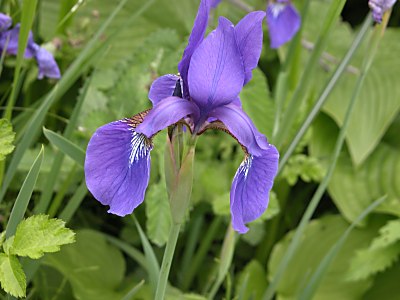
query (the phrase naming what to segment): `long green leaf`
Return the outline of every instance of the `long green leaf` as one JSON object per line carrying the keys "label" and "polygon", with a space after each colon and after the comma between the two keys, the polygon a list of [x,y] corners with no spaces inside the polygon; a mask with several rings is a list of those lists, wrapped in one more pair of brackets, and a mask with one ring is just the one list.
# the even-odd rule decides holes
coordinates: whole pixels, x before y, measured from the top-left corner
{"label": "long green leaf", "polygon": [[82,181],[82,182],[72,197],[69,201],[67,205],[61,213],[60,212],[59,218],[63,219],[64,221],[69,222],[76,211],[80,205],[87,193],[86,181]]}
{"label": "long green leaf", "polygon": [[65,154],[69,156],[71,158],[82,167],[84,166],[85,156],[85,152],[80,148],[76,145],[67,139],[60,135],[52,131],[45,128],[43,128],[43,132],[47,139],[55,146]]}
{"label": "long green leaf", "polygon": [[31,167],[18,195],[12,210],[6,229],[6,238],[8,238],[15,234],[17,226],[23,218],[25,214],[28,205],[38,176],[40,171],[41,166],[43,159],[44,147],[43,149],[43,145],[39,153]]}
{"label": "long green leaf", "polygon": [[328,269],[330,265],[335,258],[338,253],[343,246],[353,229],[372,211],[380,204],[387,199],[387,195],[378,199],[366,208],[364,211],[348,228],[343,234],[340,238],[332,247],[319,264],[306,287],[303,290],[299,297],[300,300],[312,299],[315,292]]}
{"label": "long green leaf", "polygon": [[14,72],[13,81],[13,85],[9,100],[7,104],[6,110],[4,116],[6,119],[10,120],[13,106],[15,102],[18,84],[19,81],[21,68],[24,57],[25,50],[27,46],[29,33],[31,29],[33,22],[36,10],[38,0],[23,0],[21,22],[18,40],[18,48],[16,66]]}
{"label": "long green leaf", "polygon": [[[0,192],[0,202],[1,202],[16,172],[23,155],[32,143],[39,130],[42,125],[47,112],[51,106],[61,98],[61,97],[72,85],[88,68],[96,58],[96,54],[110,44],[110,43],[117,34],[111,34],[108,38],[99,43],[104,32],[128,0],[122,0],[99,29],[92,39],[88,43],[77,58],[64,74],[59,82],[52,90],[44,100],[38,109],[28,122],[27,130],[21,140],[13,156],[5,176],[2,188]],[[121,27],[129,26],[131,24],[155,1],[153,0],[149,0],[125,23]],[[116,31],[117,32],[122,28],[117,28]]]}
{"label": "long green leaf", "polygon": [[152,288],[154,292],[157,286],[158,278],[160,271],[160,267],[154,252],[149,241],[148,240],[136,218],[132,215],[132,217],[134,221],[140,236],[142,244],[145,254],[146,261],[148,268],[148,272],[150,284]]}

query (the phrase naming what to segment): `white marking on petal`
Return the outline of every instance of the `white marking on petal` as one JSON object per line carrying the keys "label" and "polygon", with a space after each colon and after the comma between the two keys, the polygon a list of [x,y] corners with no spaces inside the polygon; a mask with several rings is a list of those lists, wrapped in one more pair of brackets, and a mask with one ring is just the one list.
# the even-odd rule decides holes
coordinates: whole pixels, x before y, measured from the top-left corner
{"label": "white marking on petal", "polygon": [[285,8],[288,5],[285,3],[275,3],[270,6],[270,7],[272,14],[273,18],[275,18],[276,19]]}
{"label": "white marking on petal", "polygon": [[248,155],[247,155],[239,167],[238,172],[238,173],[242,173],[245,179],[246,179],[250,168],[251,168],[253,157],[254,156],[250,154]]}
{"label": "white marking on petal", "polygon": [[143,134],[135,132],[132,127],[131,150],[129,159],[130,165],[130,166],[135,162],[148,155],[151,149],[151,146],[149,145],[147,137]]}

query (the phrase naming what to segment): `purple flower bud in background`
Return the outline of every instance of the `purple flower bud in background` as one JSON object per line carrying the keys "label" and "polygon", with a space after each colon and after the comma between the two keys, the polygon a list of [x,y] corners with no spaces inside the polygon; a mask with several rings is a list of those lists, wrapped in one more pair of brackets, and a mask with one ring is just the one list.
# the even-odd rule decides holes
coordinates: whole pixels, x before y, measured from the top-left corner
{"label": "purple flower bud in background", "polygon": [[[48,51],[34,42],[32,32],[29,32],[28,40],[26,50],[25,48],[24,58],[35,58],[38,64],[39,71],[38,74],[38,79],[45,77],[57,79],[61,77],[60,71],[56,62],[52,54]],[[14,28],[10,29],[9,28],[12,22],[10,17],[4,14],[0,13],[0,54],[6,47],[6,53],[12,55],[17,55],[18,51],[18,43],[20,28],[20,24],[17,24]]]}
{"label": "purple flower bud in background", "polygon": [[188,43],[178,67],[180,76],[170,74],[162,76],[154,81],[149,92],[149,97],[154,107],[131,118],[113,122],[100,127],[93,135],[88,145],[85,163],[85,175],[88,188],[97,200],[110,207],[109,212],[122,216],[129,214],[143,202],[150,175],[150,152],[152,148],[152,137],[161,130],[179,122],[185,124],[193,135],[199,135],[211,128],[227,132],[238,141],[244,151],[245,157],[233,179],[230,195],[230,204],[233,228],[240,233],[245,233],[248,229],[245,224],[259,218],[268,206],[269,195],[278,166],[279,153],[256,128],[249,116],[242,110],[239,95],[243,87],[252,78],[252,70],[256,68],[261,52],[263,36],[262,23],[266,12],[258,11],[249,13],[235,26],[227,19],[220,16],[218,27],[204,38],[212,2],[206,0],[202,0]]}
{"label": "purple flower bud in background", "polygon": [[379,23],[383,22],[382,21],[383,15],[387,10],[391,9],[397,0],[369,0],[369,7],[371,8],[374,20]]}
{"label": "purple flower bud in background", "polygon": [[0,13],[0,33],[6,30],[11,26],[12,22],[11,18],[7,15]]}
{"label": "purple flower bud in background", "polygon": [[285,43],[291,40],[300,28],[301,20],[300,16],[295,7],[291,4],[290,0],[269,0],[269,3],[267,7],[267,13],[266,17],[269,30],[270,37],[271,43],[271,48],[278,48]]}
{"label": "purple flower bud in background", "polygon": [[221,1],[222,0],[211,0],[211,8],[216,8]]}

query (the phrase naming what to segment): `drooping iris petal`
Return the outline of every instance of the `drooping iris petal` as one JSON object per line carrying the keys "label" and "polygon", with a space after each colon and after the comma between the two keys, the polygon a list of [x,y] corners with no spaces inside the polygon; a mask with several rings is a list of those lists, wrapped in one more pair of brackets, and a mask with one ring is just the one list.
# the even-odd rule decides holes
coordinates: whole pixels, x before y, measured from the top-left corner
{"label": "drooping iris petal", "polygon": [[210,110],[214,107],[230,103],[238,96],[243,86],[244,80],[244,69],[240,53],[237,44],[233,25],[230,21],[220,16],[218,28],[210,33],[207,37],[196,50],[192,56],[188,74],[190,96],[202,110]]}
{"label": "drooping iris petal", "polygon": [[155,134],[161,130],[179,121],[189,115],[191,114],[193,119],[197,119],[199,115],[199,111],[197,106],[192,102],[188,100],[177,97],[168,97],[157,103],[151,110],[144,119],[144,120],[136,129],[136,131],[145,135],[150,138]]}
{"label": "drooping iris petal", "polygon": [[189,97],[188,82],[188,74],[189,66],[191,62],[191,58],[194,52],[203,40],[204,36],[207,26],[209,18],[210,6],[210,0],[201,0],[197,15],[190,35],[188,44],[184,51],[182,58],[178,65],[178,69],[182,78],[183,82],[184,97],[187,98]]}
{"label": "drooping iris petal", "polygon": [[235,27],[235,31],[237,42],[243,61],[245,72],[245,78],[244,85],[251,79],[252,75],[251,71],[257,67],[258,61],[261,53],[262,47],[263,35],[262,26],[262,22],[265,16],[265,12],[257,11],[250,13],[243,18]]}
{"label": "drooping iris petal", "polygon": [[41,79],[44,77],[52,78],[57,79],[61,77],[61,74],[58,66],[52,54],[44,48],[43,47],[39,47],[38,51],[36,53],[35,57],[37,61],[39,69],[38,78]]}
{"label": "drooping iris petal", "polygon": [[379,23],[381,23],[382,22],[383,14],[393,6],[397,0],[369,0],[369,7],[371,8],[374,20]]}
{"label": "drooping iris petal", "polygon": [[240,233],[246,233],[248,229],[245,224],[259,218],[267,208],[269,200],[269,193],[272,188],[274,178],[277,172],[279,156],[278,152],[273,145],[269,145],[269,147],[262,152],[260,156],[248,155],[239,167],[234,178],[231,189],[230,200],[232,223],[234,230]]}
{"label": "drooping iris petal", "polygon": [[12,22],[11,18],[9,16],[2,13],[0,13],[0,32],[2,32],[6,30],[11,26]]}
{"label": "drooping iris petal", "polygon": [[285,43],[291,40],[297,32],[299,30],[301,21],[300,16],[295,7],[291,4],[289,0],[279,0],[274,3],[270,3],[267,8],[267,22],[268,24],[271,43],[271,48],[278,48]]}
{"label": "drooping iris petal", "polygon": [[[1,36],[1,41],[0,43],[3,47],[7,42],[7,49],[6,51],[8,54],[17,55],[18,49],[18,43],[20,28],[20,24],[17,24],[15,27],[9,30],[4,32]],[[33,38],[32,32],[29,32],[28,40],[26,50],[25,48],[24,58],[30,58],[34,57],[38,48],[38,46],[34,43]]]}
{"label": "drooping iris petal", "polygon": [[150,171],[150,151],[152,148],[151,142],[142,134],[135,132],[132,120],[126,119],[107,124],[99,128],[94,134],[89,142],[86,153],[85,168],[86,183],[89,190],[98,201],[105,205],[109,205],[109,212],[120,216],[124,216],[131,213],[137,206],[143,202],[146,189],[148,184]]}
{"label": "drooping iris petal", "polygon": [[155,105],[160,101],[164,99],[173,95],[177,84],[177,81],[180,79],[179,76],[171,74],[167,74],[156,79],[152,84],[150,88],[149,94],[148,96],[154,106]]}
{"label": "drooping iris petal", "polygon": [[240,143],[247,148],[247,151],[251,154],[256,155],[260,155],[261,152],[269,147],[266,137],[260,133],[246,113],[238,106],[233,104],[230,104],[225,106],[219,107],[213,111],[209,115],[210,117],[214,117],[224,123],[227,128]]}

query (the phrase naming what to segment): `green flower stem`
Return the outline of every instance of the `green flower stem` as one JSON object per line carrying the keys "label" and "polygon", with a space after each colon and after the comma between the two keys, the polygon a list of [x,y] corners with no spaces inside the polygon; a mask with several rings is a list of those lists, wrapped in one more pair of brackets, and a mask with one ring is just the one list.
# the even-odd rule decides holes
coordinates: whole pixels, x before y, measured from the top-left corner
{"label": "green flower stem", "polygon": [[374,58],[381,38],[386,27],[389,15],[385,14],[382,24],[376,27],[372,36],[363,64],[360,76],[358,80],[348,107],[346,113],[343,124],[340,130],[333,153],[331,163],[324,178],[318,187],[306,210],[294,235],[282,259],[274,276],[263,297],[264,300],[269,300],[273,298],[275,292],[279,282],[297,249],[299,245],[305,229],[321,199],[329,183],[331,177],[335,169],[340,153],[345,141],[346,133],[357,100],[364,82]]}
{"label": "green flower stem", "polygon": [[165,293],[169,274],[178,238],[180,230],[182,223],[174,223],[171,228],[169,236],[164,254],[160,272],[155,296],[155,300],[163,300]]}

